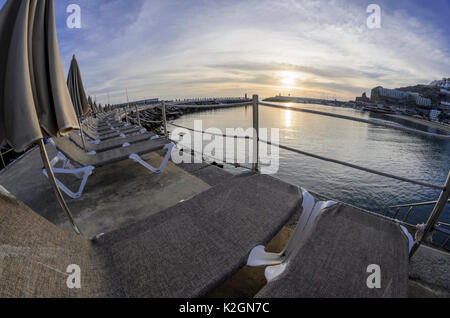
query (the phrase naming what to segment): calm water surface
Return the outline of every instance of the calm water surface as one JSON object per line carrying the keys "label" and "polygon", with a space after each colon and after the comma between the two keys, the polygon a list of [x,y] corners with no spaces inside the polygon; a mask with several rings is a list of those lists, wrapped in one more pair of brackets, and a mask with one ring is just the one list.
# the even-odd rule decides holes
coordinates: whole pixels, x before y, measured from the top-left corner
{"label": "calm water surface", "polygon": [[[316,154],[397,175],[436,184],[443,184],[450,169],[450,142],[411,134],[383,127],[287,110],[283,110],[260,107],[260,128],[280,128],[280,144]],[[439,197],[439,191],[394,180],[311,158],[286,151],[280,150],[279,170],[276,177],[332,199],[336,199],[374,212],[385,213],[387,208],[393,205],[435,200]],[[225,128],[249,128],[252,124],[252,107],[241,107],[188,114],[174,122],[193,129],[194,120],[202,120],[204,130],[211,127],[220,128],[225,132]],[[393,121],[406,126],[431,132],[443,133],[435,129],[380,114],[364,112],[351,109],[309,104],[285,104],[292,107],[331,112],[367,119],[377,119]],[[411,223],[425,222],[432,208],[418,208],[410,218]],[[448,206],[441,220],[450,222],[450,210]]]}

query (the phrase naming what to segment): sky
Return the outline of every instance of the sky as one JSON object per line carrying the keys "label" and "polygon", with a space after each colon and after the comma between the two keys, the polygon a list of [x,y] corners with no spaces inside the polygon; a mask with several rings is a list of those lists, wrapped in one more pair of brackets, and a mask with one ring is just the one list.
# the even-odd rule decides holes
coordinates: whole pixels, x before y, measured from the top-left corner
{"label": "sky", "polygon": [[[237,96],[257,94],[267,97],[279,94],[295,96],[349,100],[379,85],[390,88],[429,83],[443,77],[450,77],[450,0],[370,0],[158,0],[55,0],[55,12],[61,57],[66,74],[73,54],[77,56],[87,93],[102,103],[117,103],[126,101],[126,89],[131,100],[157,97],[166,99],[179,98]],[[366,22],[369,15],[365,10],[371,2],[381,6],[381,28],[369,29]],[[69,15],[66,10],[71,3],[81,7],[81,29],[69,29],[66,22]]]}

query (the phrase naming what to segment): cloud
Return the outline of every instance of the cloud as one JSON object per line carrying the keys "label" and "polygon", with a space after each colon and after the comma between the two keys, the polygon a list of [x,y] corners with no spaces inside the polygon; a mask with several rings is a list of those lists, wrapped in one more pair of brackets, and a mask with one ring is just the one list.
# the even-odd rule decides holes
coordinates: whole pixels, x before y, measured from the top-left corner
{"label": "cloud", "polygon": [[[88,93],[97,97],[103,104],[109,91],[112,103],[124,101],[126,87],[133,99],[152,97],[179,98],[200,96],[258,94],[268,96],[281,92],[314,97],[333,95],[343,99],[351,98],[376,86],[395,87],[424,83],[446,76],[450,68],[448,30],[441,30],[446,26],[417,15],[413,2],[407,2],[404,6],[392,7],[391,2],[382,2],[382,29],[371,30],[366,27],[366,1],[267,0],[225,1],[214,0],[168,1],[138,0],[128,1],[112,0],[55,0],[58,32],[64,65],[67,69],[73,52],[77,55]],[[78,3],[82,9],[83,29],[70,30],[65,26],[66,6],[70,3]],[[286,71],[297,74],[294,85],[285,86],[281,81]]]}

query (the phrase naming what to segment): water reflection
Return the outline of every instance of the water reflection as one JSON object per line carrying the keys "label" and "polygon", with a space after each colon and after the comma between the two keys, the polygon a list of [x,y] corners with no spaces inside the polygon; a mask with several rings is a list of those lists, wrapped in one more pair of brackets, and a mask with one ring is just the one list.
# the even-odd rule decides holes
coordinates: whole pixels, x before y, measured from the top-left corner
{"label": "water reflection", "polygon": [[285,118],[285,127],[289,128],[292,124],[292,111],[288,110],[286,110],[285,112],[284,110]]}

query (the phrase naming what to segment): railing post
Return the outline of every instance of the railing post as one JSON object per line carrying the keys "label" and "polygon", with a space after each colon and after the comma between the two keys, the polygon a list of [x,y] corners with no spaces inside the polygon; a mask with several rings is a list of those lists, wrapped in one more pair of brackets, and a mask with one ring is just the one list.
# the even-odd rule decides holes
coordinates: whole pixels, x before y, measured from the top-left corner
{"label": "railing post", "polygon": [[407,221],[410,215],[413,210],[413,207],[410,207],[403,220],[404,222],[408,222]]}
{"label": "railing post", "polygon": [[253,95],[253,128],[255,133],[256,131],[256,136],[254,136],[253,143],[253,171],[257,172],[259,167],[259,96],[257,95]]}
{"label": "railing post", "polygon": [[163,118],[164,132],[165,137],[168,138],[167,122],[166,109],[166,105],[164,100],[162,103],[162,114]]}
{"label": "railing post", "polygon": [[411,258],[419,247],[422,242],[428,240],[433,233],[434,227],[445,207],[448,201],[450,194],[450,172],[449,173],[445,185],[436,204],[433,209],[423,232],[417,231],[414,245],[411,252]]}

